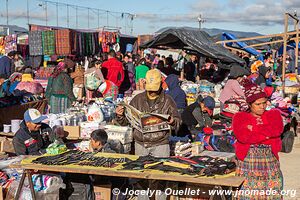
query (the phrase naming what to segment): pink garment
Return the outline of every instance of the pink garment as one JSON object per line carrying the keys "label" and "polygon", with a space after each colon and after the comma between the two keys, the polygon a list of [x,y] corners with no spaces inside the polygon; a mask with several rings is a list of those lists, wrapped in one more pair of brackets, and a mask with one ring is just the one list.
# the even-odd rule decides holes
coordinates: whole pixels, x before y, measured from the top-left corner
{"label": "pink garment", "polygon": [[223,104],[232,97],[235,96],[245,96],[242,88],[238,81],[234,79],[229,79],[225,85],[222,91],[221,92],[219,99]]}

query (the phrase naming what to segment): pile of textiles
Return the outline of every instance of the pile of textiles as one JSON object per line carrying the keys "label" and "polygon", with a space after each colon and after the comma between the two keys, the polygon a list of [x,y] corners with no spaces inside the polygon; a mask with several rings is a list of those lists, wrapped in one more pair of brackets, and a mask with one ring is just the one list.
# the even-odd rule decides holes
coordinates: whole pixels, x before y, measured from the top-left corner
{"label": "pile of textiles", "polygon": [[55,53],[55,32],[53,31],[43,31],[42,34],[43,53],[45,55],[54,55]]}
{"label": "pile of textiles", "polygon": [[195,175],[202,176],[206,176],[223,175],[231,172],[235,170],[236,166],[234,162],[227,162],[221,159],[209,157],[210,156],[196,156],[189,158],[178,157],[160,158],[149,156],[141,156],[136,160],[123,164],[123,169],[128,170],[144,170],[151,169],[158,170],[166,172],[177,172],[181,174]]}
{"label": "pile of textiles", "polygon": [[0,99],[0,108],[3,108],[15,105],[20,105],[25,104],[31,102],[42,100],[43,98],[38,95],[33,95],[29,93],[26,93],[18,91],[13,94],[16,96],[9,96],[1,98]]}
{"label": "pile of textiles", "polygon": [[15,34],[11,34],[13,35],[9,35],[5,37],[5,53],[8,53],[12,51],[17,51],[17,35]]}
{"label": "pile of textiles", "polygon": [[105,167],[112,167],[116,166],[117,163],[122,163],[130,161],[128,158],[113,158],[96,156],[94,155],[98,153],[88,152],[86,152],[74,150],[71,150],[64,153],[53,156],[46,156],[40,157],[32,161],[34,163],[48,165],[67,165],[71,164],[84,166]]}
{"label": "pile of textiles", "polygon": [[234,148],[233,145],[235,141],[235,137],[229,134],[220,135],[216,135],[210,134],[199,133],[196,138],[196,141],[199,141],[204,143],[204,148],[207,150],[211,151],[230,152],[234,152]]}

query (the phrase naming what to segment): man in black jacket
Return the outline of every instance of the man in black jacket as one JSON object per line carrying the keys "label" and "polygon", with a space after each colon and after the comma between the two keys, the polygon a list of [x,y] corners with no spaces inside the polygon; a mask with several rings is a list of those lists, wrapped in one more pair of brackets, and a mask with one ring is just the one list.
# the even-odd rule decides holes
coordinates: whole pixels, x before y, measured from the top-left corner
{"label": "man in black jacket", "polygon": [[188,106],[183,112],[181,116],[182,118],[183,124],[187,126],[191,133],[193,133],[193,131],[199,132],[200,130],[201,132],[204,127],[206,127],[212,126],[212,121],[211,117],[213,114],[213,110],[215,107],[215,101],[212,97],[208,96],[204,98],[200,95],[198,97],[196,102]]}
{"label": "man in black jacket", "polygon": [[30,108],[24,114],[24,119],[21,124],[19,129],[15,135],[13,139],[13,143],[15,151],[17,155],[40,155],[46,152],[45,150],[48,146],[50,143],[49,138],[48,136],[53,133],[51,129],[47,124],[41,123],[45,118],[46,120],[46,116],[42,116],[40,112],[38,110]]}

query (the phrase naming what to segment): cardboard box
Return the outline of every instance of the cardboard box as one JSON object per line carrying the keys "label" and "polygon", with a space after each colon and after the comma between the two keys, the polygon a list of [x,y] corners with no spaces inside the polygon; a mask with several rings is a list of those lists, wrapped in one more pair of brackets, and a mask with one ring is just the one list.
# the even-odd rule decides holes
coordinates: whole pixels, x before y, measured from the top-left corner
{"label": "cardboard box", "polygon": [[1,185],[0,188],[0,200],[3,200],[4,198],[3,193],[3,189]]}
{"label": "cardboard box", "polygon": [[64,131],[68,132],[69,133],[67,138],[74,139],[78,139],[80,136],[80,126],[64,126]]}
{"label": "cardboard box", "polygon": [[94,186],[95,200],[107,200],[111,199],[111,184],[108,184],[104,185]]}
{"label": "cardboard box", "polygon": [[0,140],[0,152],[15,153],[14,147],[12,141],[12,139],[11,138],[1,137]]}

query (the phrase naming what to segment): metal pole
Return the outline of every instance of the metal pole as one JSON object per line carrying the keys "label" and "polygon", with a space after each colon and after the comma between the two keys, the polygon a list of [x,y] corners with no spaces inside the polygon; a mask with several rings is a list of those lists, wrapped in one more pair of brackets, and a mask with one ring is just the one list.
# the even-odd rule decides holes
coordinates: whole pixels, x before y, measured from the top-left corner
{"label": "metal pole", "polygon": [[29,26],[30,21],[28,20],[30,20],[29,13],[29,0],[27,0],[27,22]]}
{"label": "metal pole", "polygon": [[69,5],[67,3],[67,26],[69,29]]}
{"label": "metal pole", "polygon": [[286,95],[284,94],[285,92],[285,80],[286,64],[286,55],[287,41],[288,37],[287,35],[288,29],[288,15],[289,14],[285,13],[285,18],[284,22],[285,26],[284,31],[284,39],[283,37],[284,41],[283,53],[282,70],[282,87],[283,95]]}
{"label": "metal pole", "polygon": [[59,14],[58,13],[59,11],[58,2],[56,2],[56,23],[58,27],[59,25],[59,19],[58,21],[59,15],[58,17]]}
{"label": "metal pole", "polygon": [[98,17],[97,15],[98,19],[98,30],[100,27],[100,11],[101,10],[97,9],[97,13]]}
{"label": "metal pole", "polygon": [[76,28],[78,28],[78,7],[76,5]]}
{"label": "metal pole", "polygon": [[131,19],[131,36],[133,33],[133,24],[134,16],[132,14]]}
{"label": "metal pole", "polygon": [[90,8],[88,8],[88,30],[90,27],[90,23],[89,19],[90,13]]}
{"label": "metal pole", "polygon": [[46,19],[46,27],[48,24],[48,15],[47,11],[48,13],[47,6],[47,1],[45,1],[45,13],[46,17],[45,15]]}
{"label": "metal pole", "polygon": [[[127,22],[127,19],[126,16],[124,17],[124,25],[126,26],[124,28],[125,29],[125,35],[127,33],[127,25],[126,22]],[[126,14],[125,14],[126,15]]]}
{"label": "metal pole", "polygon": [[109,24],[109,15],[108,17],[109,12],[107,11],[106,10],[107,18],[107,27]]}
{"label": "metal pole", "polygon": [[8,9],[8,0],[6,0],[6,21],[7,21],[6,23],[8,26],[9,22]]}

